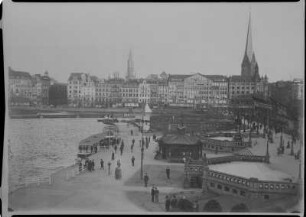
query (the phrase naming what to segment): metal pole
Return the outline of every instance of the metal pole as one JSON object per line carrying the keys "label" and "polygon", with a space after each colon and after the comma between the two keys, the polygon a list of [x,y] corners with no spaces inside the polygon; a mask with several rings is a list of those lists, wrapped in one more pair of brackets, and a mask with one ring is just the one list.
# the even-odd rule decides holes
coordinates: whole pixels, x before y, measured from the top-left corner
{"label": "metal pole", "polygon": [[144,116],[142,116],[142,121],[141,136],[141,164],[140,177],[142,181],[143,177],[143,163],[144,153],[144,149],[143,134],[143,130],[144,120]]}

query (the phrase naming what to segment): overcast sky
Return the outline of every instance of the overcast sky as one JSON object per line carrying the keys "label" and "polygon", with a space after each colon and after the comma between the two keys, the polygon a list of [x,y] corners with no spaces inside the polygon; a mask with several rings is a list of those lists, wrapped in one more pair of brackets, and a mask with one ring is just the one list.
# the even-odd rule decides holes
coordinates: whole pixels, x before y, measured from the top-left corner
{"label": "overcast sky", "polygon": [[120,77],[125,77],[127,69],[128,50],[132,48],[136,75],[143,77],[153,73],[188,74],[195,72],[206,74],[237,75],[241,74],[241,64],[245,48],[249,11],[251,11],[253,45],[259,68],[260,76],[267,74],[269,81],[286,80],[304,77],[304,3],[256,3],[250,4],[234,3],[230,4],[222,3],[93,3],[13,3],[5,0],[3,16],[5,68],[11,67],[16,70],[26,71],[32,74],[48,71],[50,76],[61,82],[66,82],[71,72],[84,72],[104,78],[116,71],[120,72]]}

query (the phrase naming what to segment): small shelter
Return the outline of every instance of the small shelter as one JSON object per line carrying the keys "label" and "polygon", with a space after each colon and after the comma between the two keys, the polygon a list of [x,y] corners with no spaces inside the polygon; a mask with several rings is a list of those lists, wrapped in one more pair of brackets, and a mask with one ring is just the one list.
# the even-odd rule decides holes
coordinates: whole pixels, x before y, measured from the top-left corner
{"label": "small shelter", "polygon": [[185,125],[181,125],[177,127],[177,131],[174,133],[170,133],[165,135],[159,139],[159,150],[162,156],[162,158],[172,162],[184,162],[189,158],[196,160],[200,158],[202,155],[202,145],[201,141],[198,137],[185,134]]}

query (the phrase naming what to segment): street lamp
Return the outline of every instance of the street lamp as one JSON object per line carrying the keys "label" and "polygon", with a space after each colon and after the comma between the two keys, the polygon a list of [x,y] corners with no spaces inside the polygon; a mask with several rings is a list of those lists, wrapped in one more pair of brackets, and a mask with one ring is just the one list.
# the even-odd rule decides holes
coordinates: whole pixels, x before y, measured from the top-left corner
{"label": "street lamp", "polygon": [[143,135],[144,119],[144,113],[142,116],[142,120],[141,135],[141,139],[142,137],[141,142],[141,164],[140,177],[142,181],[143,178],[143,166],[144,150],[144,142]]}

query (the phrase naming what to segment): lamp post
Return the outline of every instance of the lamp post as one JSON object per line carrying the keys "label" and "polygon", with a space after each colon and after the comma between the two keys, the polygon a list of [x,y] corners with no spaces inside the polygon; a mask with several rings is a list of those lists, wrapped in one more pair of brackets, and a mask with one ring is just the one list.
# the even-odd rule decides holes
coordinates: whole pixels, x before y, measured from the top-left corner
{"label": "lamp post", "polygon": [[144,118],[144,113],[142,116],[142,120],[141,135],[141,164],[140,177],[141,181],[143,178],[143,166],[144,150],[144,143],[143,134]]}

